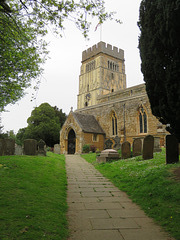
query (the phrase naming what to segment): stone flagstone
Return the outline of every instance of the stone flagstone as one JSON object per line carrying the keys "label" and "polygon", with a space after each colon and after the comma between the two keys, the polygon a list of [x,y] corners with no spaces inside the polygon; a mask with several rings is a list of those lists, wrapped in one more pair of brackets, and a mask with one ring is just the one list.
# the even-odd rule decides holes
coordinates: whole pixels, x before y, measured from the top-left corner
{"label": "stone flagstone", "polygon": [[69,224],[70,235],[68,240],[146,240],[174,240],[173,238],[169,237],[167,233],[163,232],[161,228],[153,223],[152,219],[148,218],[142,210],[128,198],[126,194],[118,189],[108,180],[99,173],[93,166],[77,155],[66,155],[66,165],[68,186],[67,197],[68,206],[69,208],[67,213]]}

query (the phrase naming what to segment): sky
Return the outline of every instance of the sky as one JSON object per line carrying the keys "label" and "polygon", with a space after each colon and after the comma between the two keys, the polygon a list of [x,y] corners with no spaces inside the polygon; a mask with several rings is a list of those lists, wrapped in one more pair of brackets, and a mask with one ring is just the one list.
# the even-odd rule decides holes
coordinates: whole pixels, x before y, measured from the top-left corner
{"label": "sky", "polygon": [[[139,8],[141,0],[105,0],[106,11],[116,11],[116,17],[122,21],[122,25],[110,20],[102,24],[102,34],[100,38],[100,27],[95,31],[98,21],[97,19],[93,19],[89,35],[90,41],[85,40],[81,32],[76,28],[74,23],[69,21],[65,24],[66,29],[62,33],[63,37],[56,37],[50,30],[46,40],[49,43],[48,48],[49,52],[48,59],[43,66],[44,70],[38,92],[34,92],[31,88],[26,90],[26,95],[14,105],[8,105],[6,108],[6,112],[1,113],[1,125],[4,127],[3,132],[13,130],[16,134],[20,128],[27,127],[27,120],[30,116],[33,109],[43,103],[47,102],[52,106],[56,106],[68,115],[72,106],[75,111],[77,108],[77,100],[81,62],[82,58],[82,52],[88,48],[100,42],[100,40],[124,50],[127,86],[128,87],[134,86],[143,83],[143,76],[140,69],[141,67],[141,63],[138,46],[138,39],[140,32],[137,24],[139,17]],[[32,93],[35,93],[36,98],[32,100]]]}

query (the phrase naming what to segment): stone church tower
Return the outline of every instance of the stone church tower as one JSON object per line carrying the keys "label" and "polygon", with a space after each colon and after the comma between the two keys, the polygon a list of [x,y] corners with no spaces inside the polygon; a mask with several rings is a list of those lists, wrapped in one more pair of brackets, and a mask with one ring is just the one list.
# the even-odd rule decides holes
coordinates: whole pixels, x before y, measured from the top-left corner
{"label": "stone church tower", "polygon": [[80,109],[89,106],[96,105],[97,103],[98,96],[106,95],[112,92],[116,92],[117,90],[121,90],[126,88],[126,80],[124,58],[124,51],[116,47],[112,47],[112,45],[107,44],[103,42],[99,42],[98,44],[93,46],[93,47],[86,50],[82,53],[82,61],[81,70],[79,78],[79,87],[78,104],[77,108]]}
{"label": "stone church tower", "polygon": [[60,143],[61,153],[66,153],[71,154],[83,152],[83,146],[87,144],[94,146],[101,151],[104,149],[108,142],[111,142],[113,149],[117,144],[117,140],[118,138],[119,144],[125,141],[129,141],[132,145],[134,139],[138,138],[143,141],[144,137],[152,134],[162,147],[163,146],[166,133],[165,128],[152,114],[149,101],[144,84],[126,88],[126,80],[124,58],[124,51],[103,42],[99,42],[99,43],[82,52],[82,59],[79,80],[79,90],[77,108],[74,112],[71,110],[60,132]]}

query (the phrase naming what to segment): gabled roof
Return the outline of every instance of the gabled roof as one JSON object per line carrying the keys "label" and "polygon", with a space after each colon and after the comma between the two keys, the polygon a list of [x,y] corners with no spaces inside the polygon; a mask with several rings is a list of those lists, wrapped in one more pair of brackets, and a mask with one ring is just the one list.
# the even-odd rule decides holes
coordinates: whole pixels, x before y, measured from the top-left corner
{"label": "gabled roof", "polygon": [[83,132],[92,133],[105,134],[99,123],[93,115],[83,114],[73,112],[73,115],[76,120],[81,128]]}

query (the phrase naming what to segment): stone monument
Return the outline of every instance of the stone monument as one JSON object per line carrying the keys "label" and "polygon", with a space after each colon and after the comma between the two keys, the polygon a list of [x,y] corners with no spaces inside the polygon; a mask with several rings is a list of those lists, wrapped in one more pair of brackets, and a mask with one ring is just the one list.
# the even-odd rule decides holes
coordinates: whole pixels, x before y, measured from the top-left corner
{"label": "stone monument", "polygon": [[46,156],[46,153],[45,148],[46,144],[42,139],[38,142],[37,146],[38,144],[38,155]]}
{"label": "stone monument", "polygon": [[27,139],[25,140],[24,141],[24,154],[27,155],[37,155],[37,141],[33,139]]}
{"label": "stone monument", "polygon": [[127,141],[126,141],[122,143],[121,150],[121,158],[124,159],[131,158],[131,144]]}
{"label": "stone monument", "polygon": [[142,155],[142,140],[138,138],[134,140],[133,143],[132,147],[133,153],[133,157]]}
{"label": "stone monument", "polygon": [[154,137],[152,135],[148,135],[144,138],[143,149],[143,159],[146,160],[151,159],[153,158],[154,142]]}
{"label": "stone monument", "polygon": [[119,153],[115,150],[113,149],[105,149],[107,150],[103,150],[100,155],[97,159],[97,162],[100,163],[105,163],[113,160],[117,160],[120,159]]}

